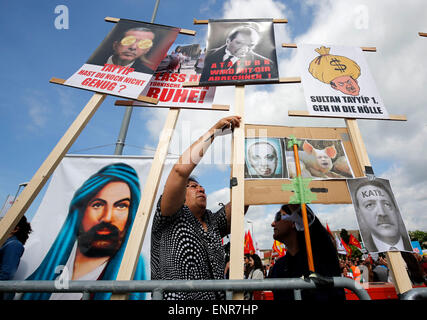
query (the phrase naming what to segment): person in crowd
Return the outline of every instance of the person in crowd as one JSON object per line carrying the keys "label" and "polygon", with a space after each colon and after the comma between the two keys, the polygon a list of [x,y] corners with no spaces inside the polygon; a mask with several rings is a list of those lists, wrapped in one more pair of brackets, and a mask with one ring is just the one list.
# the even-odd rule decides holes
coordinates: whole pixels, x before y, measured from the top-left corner
{"label": "person in crowd", "polygon": [[427,282],[424,276],[423,271],[417,259],[414,254],[415,253],[409,252],[401,252],[403,258],[406,264],[409,277],[413,285],[421,285],[426,284],[427,286]]}
{"label": "person in crowd", "polygon": [[381,256],[380,255],[377,261],[376,260],[375,266],[373,269],[373,281],[376,282],[389,282],[389,270],[387,265],[387,261]]}
{"label": "person in crowd", "polygon": [[32,231],[31,224],[27,220],[25,216],[23,216],[0,249],[0,280],[12,280],[16,272],[25,249],[24,246],[29,236]]}
{"label": "person in crowd", "polygon": [[[249,270],[248,279],[255,279],[257,280],[264,279],[263,265],[260,258],[257,254],[251,254],[249,258]],[[245,300],[252,300],[253,298],[253,292],[245,292],[244,295]]]}
{"label": "person in crowd", "polygon": [[[171,170],[165,184],[163,193],[158,201],[156,211],[154,215],[151,233],[151,272],[153,280],[195,280],[224,279],[225,255],[224,249],[221,245],[221,239],[230,232],[231,220],[231,204],[229,203],[214,213],[206,208],[207,198],[205,190],[191,174],[201,160],[217,135],[223,133],[222,129],[226,127],[239,127],[241,119],[239,116],[230,116],[220,120],[186,150],[180,157]],[[225,292],[164,292],[164,298],[168,300],[202,300],[225,299]]]}
{"label": "person in crowd", "polygon": [[250,255],[251,254],[248,253],[244,254],[244,278],[247,279],[250,271],[249,262]]}
{"label": "person in crowd", "polygon": [[[302,221],[301,206],[294,204],[284,204],[276,214],[274,220],[271,225],[273,228],[273,238],[285,244],[287,249],[286,255],[277,260],[271,271],[270,278],[297,278],[310,276],[307,257],[303,223]],[[341,275],[336,249],[327,231],[314,214],[310,207],[307,205],[307,211],[314,263],[315,274],[320,277],[340,277]],[[312,290],[302,290],[301,296],[303,300],[313,300],[317,301],[336,300],[345,300],[345,294],[343,289],[331,288],[319,288]],[[274,300],[294,300],[293,290],[273,290]]]}

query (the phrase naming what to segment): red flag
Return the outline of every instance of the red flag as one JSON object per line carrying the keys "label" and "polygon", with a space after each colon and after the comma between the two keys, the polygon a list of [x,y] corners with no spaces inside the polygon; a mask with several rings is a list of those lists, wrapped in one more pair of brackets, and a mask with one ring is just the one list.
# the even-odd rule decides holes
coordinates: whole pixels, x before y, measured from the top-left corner
{"label": "red flag", "polygon": [[344,247],[347,252],[347,255],[351,256],[352,252],[351,248],[344,242],[342,238],[341,239],[341,243],[342,243]]}
{"label": "red flag", "polygon": [[253,254],[255,253],[255,249],[253,243],[252,237],[249,230],[246,232],[245,233],[244,250],[244,254]]}
{"label": "red flag", "polygon": [[351,234],[350,235],[349,240],[349,244],[353,245],[359,248],[360,249],[361,249],[361,245],[359,241]]}
{"label": "red flag", "polygon": [[327,223],[326,224],[326,229],[333,239],[333,237],[334,237]]}
{"label": "red flag", "polygon": [[286,254],[286,249],[284,245],[284,244],[276,240],[274,240],[273,245],[273,252],[276,252],[280,258]]}

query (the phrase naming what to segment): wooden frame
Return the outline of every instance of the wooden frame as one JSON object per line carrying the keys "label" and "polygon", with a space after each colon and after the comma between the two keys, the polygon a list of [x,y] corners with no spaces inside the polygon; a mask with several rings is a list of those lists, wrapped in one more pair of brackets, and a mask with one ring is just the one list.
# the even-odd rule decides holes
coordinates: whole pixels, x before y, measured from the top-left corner
{"label": "wooden frame", "polygon": [[[350,138],[349,128],[299,127],[269,126],[265,125],[247,125],[245,126],[246,136],[251,137],[259,137],[261,132],[266,134],[261,137],[268,137],[283,138],[293,135],[297,138],[317,139],[328,140],[341,140],[347,156],[356,178],[364,175],[357,154],[357,150]],[[251,180],[245,180],[245,205],[255,205],[278,204],[287,203],[293,194],[291,191],[282,191],[281,184],[289,184],[293,181],[289,179],[271,179]],[[314,180],[310,182],[309,186],[318,198],[312,203],[335,204],[352,204],[351,197],[347,188],[347,184],[345,179],[340,179],[336,180]]]}
{"label": "wooden frame", "polygon": [[[362,51],[372,52],[376,52],[376,47],[361,47]],[[288,44],[284,43],[283,42],[282,47],[287,48],[297,48],[297,44]]]}

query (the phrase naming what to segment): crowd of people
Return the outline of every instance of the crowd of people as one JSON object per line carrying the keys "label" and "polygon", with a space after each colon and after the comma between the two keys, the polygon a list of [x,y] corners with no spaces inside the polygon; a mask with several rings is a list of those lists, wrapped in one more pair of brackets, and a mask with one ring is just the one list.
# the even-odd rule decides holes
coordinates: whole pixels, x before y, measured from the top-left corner
{"label": "crowd of people", "polygon": [[[341,276],[353,279],[361,283],[372,282],[392,282],[392,278],[388,264],[387,258],[385,254],[379,254],[378,259],[374,260],[371,255],[369,255],[363,259],[347,257],[340,258]],[[412,285],[417,286],[425,284],[427,285],[427,255],[421,255],[416,253],[406,252],[401,252],[403,258],[405,262],[409,277],[412,283]]]}

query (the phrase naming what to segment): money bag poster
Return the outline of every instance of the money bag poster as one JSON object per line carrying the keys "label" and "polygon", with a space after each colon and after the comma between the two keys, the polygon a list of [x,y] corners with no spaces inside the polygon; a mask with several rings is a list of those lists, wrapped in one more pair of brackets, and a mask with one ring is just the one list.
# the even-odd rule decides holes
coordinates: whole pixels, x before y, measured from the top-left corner
{"label": "money bag poster", "polygon": [[298,60],[307,108],[310,114],[320,116],[348,118],[389,119],[389,115],[382,100],[363,54],[362,49],[358,47],[332,46],[309,44],[298,45]]}

